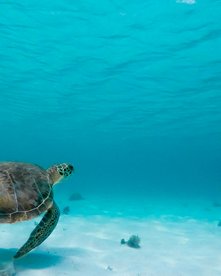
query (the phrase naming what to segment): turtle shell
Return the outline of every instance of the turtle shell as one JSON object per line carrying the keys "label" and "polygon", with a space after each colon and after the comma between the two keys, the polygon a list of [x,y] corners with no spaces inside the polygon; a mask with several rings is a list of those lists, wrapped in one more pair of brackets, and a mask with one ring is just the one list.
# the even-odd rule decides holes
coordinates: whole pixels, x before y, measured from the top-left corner
{"label": "turtle shell", "polygon": [[23,163],[15,162],[0,162],[0,223],[12,223],[25,220],[31,219],[37,216],[47,210],[52,205],[53,201],[52,183],[46,170],[36,165],[32,164]]}

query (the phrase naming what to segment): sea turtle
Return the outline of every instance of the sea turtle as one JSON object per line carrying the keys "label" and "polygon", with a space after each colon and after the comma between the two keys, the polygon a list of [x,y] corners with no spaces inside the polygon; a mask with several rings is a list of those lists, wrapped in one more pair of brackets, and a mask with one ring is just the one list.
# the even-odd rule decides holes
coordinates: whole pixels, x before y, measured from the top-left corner
{"label": "sea turtle", "polygon": [[46,212],[40,222],[32,232],[28,240],[17,252],[13,258],[18,258],[24,255],[42,243],[53,231],[59,219],[60,211],[53,198],[53,193],[52,189],[53,185],[57,183],[72,173],[74,169],[72,165],[64,163],[63,164],[55,165],[46,170],[37,165],[33,164],[18,162],[0,162],[0,223],[14,223],[34,218],[43,213]]}

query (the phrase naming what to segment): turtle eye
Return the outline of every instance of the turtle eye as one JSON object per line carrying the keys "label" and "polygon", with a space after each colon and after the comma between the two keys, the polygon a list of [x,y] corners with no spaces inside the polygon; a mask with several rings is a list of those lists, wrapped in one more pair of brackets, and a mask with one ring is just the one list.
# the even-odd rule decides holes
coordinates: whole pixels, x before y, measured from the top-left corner
{"label": "turtle eye", "polygon": [[62,166],[57,166],[56,168],[58,173],[62,176],[64,175],[64,170]]}

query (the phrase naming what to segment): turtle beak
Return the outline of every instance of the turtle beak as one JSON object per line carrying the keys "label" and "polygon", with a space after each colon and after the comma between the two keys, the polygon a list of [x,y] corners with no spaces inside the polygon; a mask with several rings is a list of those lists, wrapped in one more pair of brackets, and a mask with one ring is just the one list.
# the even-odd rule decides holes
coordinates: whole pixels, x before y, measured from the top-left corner
{"label": "turtle beak", "polygon": [[74,172],[74,168],[73,165],[69,164],[68,167],[68,168],[70,172],[70,174]]}
{"label": "turtle beak", "polygon": [[65,175],[64,173],[65,177],[71,176],[70,175],[74,172],[74,168],[73,165],[70,164],[69,163],[64,171],[65,171]]}

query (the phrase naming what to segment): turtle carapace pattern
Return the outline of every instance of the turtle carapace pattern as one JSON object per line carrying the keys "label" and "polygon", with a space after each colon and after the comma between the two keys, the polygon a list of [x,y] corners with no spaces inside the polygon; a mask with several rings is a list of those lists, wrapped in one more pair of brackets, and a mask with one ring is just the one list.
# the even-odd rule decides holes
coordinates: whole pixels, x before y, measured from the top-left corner
{"label": "turtle carapace pattern", "polygon": [[27,241],[19,250],[14,257],[15,258],[21,257],[43,242],[53,231],[58,221],[60,213],[58,208],[53,198],[53,190],[52,192],[53,185],[59,182],[64,178],[68,177],[74,170],[73,165],[64,163],[63,164],[55,165],[46,170],[38,165],[18,162],[0,162],[0,223],[14,223],[27,220],[32,219],[43,213],[45,213],[42,219],[33,231]]}

